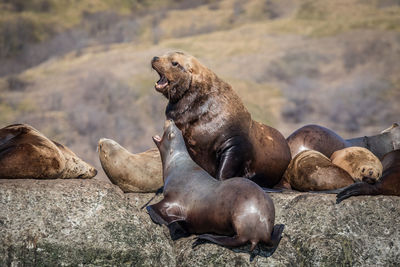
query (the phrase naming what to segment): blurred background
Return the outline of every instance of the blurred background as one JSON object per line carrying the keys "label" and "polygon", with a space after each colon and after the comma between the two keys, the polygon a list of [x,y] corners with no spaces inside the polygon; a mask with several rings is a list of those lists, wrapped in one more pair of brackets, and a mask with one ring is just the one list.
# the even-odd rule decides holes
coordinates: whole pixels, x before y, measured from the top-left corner
{"label": "blurred background", "polygon": [[[230,0],[217,1],[205,0],[174,1],[164,0],[0,0],[0,128],[15,123],[29,123],[50,138],[65,144],[86,161],[101,169],[96,150],[98,140],[103,137],[114,139],[133,153],[144,151],[153,146],[151,136],[162,132],[166,102],[163,96],[153,89],[159,75],[150,66],[151,57],[171,50],[184,51],[193,55],[233,87],[256,120],[277,128],[286,136],[305,124],[315,123],[331,128],[345,138],[376,134],[400,119],[400,0],[252,0],[248,1]],[[96,179],[107,179],[101,171]]]}

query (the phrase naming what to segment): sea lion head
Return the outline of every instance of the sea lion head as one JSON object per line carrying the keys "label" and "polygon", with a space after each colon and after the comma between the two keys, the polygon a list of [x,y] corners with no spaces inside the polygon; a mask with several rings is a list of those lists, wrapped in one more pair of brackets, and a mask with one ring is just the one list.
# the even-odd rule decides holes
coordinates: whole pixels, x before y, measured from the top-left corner
{"label": "sea lion head", "polygon": [[159,57],[155,56],[151,62],[152,68],[159,74],[160,78],[155,85],[156,90],[161,93],[173,103],[178,102],[190,88],[195,77],[199,72],[202,66],[194,57],[180,52],[171,52]]}
{"label": "sea lion head", "polygon": [[361,174],[358,176],[360,177],[354,177],[354,180],[357,182],[363,181],[364,179],[369,180],[377,181],[381,176],[381,174],[382,168],[377,167],[373,165],[369,164],[370,165],[363,165],[358,167],[357,173]]}
{"label": "sea lion head", "polygon": [[181,131],[180,131],[172,120],[166,120],[164,126],[164,132],[162,137],[158,136],[160,135],[153,136],[153,140],[160,152],[161,158],[164,160],[176,153],[179,152],[187,151]]}

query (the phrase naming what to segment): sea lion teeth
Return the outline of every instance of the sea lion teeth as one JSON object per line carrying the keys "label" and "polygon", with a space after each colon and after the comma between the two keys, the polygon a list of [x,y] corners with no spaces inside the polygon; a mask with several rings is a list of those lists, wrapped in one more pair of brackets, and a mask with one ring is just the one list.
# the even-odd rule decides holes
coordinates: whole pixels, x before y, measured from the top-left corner
{"label": "sea lion teeth", "polygon": [[[218,76],[192,56],[179,52],[172,52],[160,57],[154,57],[151,63],[153,68],[160,76],[156,90],[161,93],[169,100],[166,110],[166,118],[174,121],[177,126],[181,129],[190,154],[195,162],[217,179],[222,180],[238,176],[242,176],[251,179],[261,186],[270,188],[279,182],[290,161],[290,151],[285,139],[279,131],[266,125],[253,121],[250,114],[230,85],[223,81]],[[170,77],[173,82],[173,86],[167,90],[161,85],[164,81],[165,77]],[[182,68],[177,68],[173,62],[179,62]]]}

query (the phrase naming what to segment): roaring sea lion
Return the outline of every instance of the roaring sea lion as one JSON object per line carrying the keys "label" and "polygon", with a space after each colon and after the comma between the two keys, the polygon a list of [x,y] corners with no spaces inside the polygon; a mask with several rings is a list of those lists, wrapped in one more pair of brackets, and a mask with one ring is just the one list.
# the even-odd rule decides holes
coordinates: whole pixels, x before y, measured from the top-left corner
{"label": "roaring sea lion", "polygon": [[30,125],[22,124],[14,124],[0,129],[0,178],[7,179],[24,179],[31,178],[35,179],[78,178],[92,178],[97,174],[97,170],[82,160],[66,147],[54,141],[50,140]]}
{"label": "roaring sea lion", "polygon": [[233,177],[244,177],[249,178],[261,186],[271,187],[279,182],[290,161],[290,150],[284,137],[275,129],[263,124],[253,121],[249,113],[238,96],[233,90],[231,86],[222,80],[214,73],[193,57],[179,52],[173,52],[160,57],[154,57],[151,62],[154,70],[159,74],[160,78],[154,88],[169,100],[166,110],[166,117],[173,120],[182,133],[190,155],[196,163],[206,170],[209,174],[218,179],[222,180]]}
{"label": "roaring sea lion", "polygon": [[215,179],[192,160],[186,148],[181,132],[172,121],[167,120],[162,138],[154,135],[153,139],[160,152],[163,166],[164,192],[164,198],[160,202],[147,207],[150,217],[155,223],[170,225],[177,223],[187,232],[193,234],[201,234],[198,239],[207,240],[223,246],[232,247],[240,246],[250,242],[252,251],[259,241],[265,243],[274,251],[278,246],[284,226],[279,224],[274,226],[275,214],[273,201],[258,185],[247,179],[239,178],[233,178],[221,181]]}
{"label": "roaring sea lion", "polygon": [[354,183],[353,179],[346,171],[332,163],[329,158],[317,151],[311,150],[306,150],[299,153],[293,158],[288,167],[281,182],[281,186],[289,189],[291,188],[300,191],[321,191],[332,190],[344,187]]}
{"label": "roaring sea lion", "polygon": [[98,141],[99,154],[99,158],[103,169],[111,182],[115,184],[121,188],[123,192],[155,192],[163,186],[162,173],[162,168],[161,159],[158,151],[156,148],[137,154],[133,154],[113,140],[103,138]]}
{"label": "roaring sea lion", "polygon": [[400,149],[389,152],[389,153],[384,156],[382,162],[383,168],[383,172],[382,176],[376,183],[372,184],[364,182],[357,183],[349,186],[343,189],[337,196],[337,203],[339,203],[343,200],[352,196],[365,195],[389,195],[400,196]]}
{"label": "roaring sea lion", "polygon": [[307,150],[314,150],[319,152],[323,154],[327,157],[331,156],[333,152],[344,148],[349,146],[350,144],[336,133],[329,129],[318,125],[307,125],[300,128],[291,134],[287,139],[288,145],[289,145],[292,157],[293,158],[302,151]]}
{"label": "roaring sea lion", "polygon": [[381,177],[383,168],[381,162],[372,152],[365,148],[361,147],[349,147],[334,152],[331,156],[332,163],[340,167],[345,170],[350,174],[354,181],[359,182],[363,180],[363,178],[368,178],[376,181]]}

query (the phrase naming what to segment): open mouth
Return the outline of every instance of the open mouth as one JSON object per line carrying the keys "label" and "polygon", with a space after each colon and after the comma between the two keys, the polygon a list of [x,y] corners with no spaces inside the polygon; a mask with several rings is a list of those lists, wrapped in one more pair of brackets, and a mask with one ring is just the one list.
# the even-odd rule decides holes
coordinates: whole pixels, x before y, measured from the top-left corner
{"label": "open mouth", "polygon": [[160,74],[160,78],[155,84],[155,86],[156,90],[161,91],[168,86],[169,82],[167,78],[163,75]]}
{"label": "open mouth", "polygon": [[154,137],[153,135],[153,139],[158,142],[161,142],[161,137],[159,135],[155,135]]}

